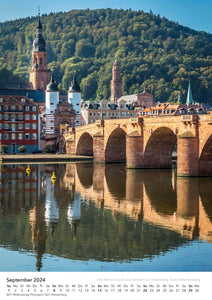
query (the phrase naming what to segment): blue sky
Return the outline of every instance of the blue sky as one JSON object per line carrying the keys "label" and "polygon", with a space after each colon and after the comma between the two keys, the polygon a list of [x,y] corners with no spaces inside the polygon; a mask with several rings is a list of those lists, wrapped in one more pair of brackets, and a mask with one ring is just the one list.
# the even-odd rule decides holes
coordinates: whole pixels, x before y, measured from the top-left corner
{"label": "blue sky", "polygon": [[187,26],[196,30],[209,32],[212,33],[212,0],[130,0],[81,0],[79,1],[73,0],[10,0],[0,0],[0,22],[16,19],[29,16],[36,16],[39,5],[41,8],[41,14],[62,11],[68,11],[74,9],[84,9],[88,8],[92,9],[99,8],[121,8],[126,9],[130,8],[133,10],[142,10],[146,12],[152,10],[154,14],[158,14],[162,17],[164,16],[170,20],[176,21],[182,25]]}

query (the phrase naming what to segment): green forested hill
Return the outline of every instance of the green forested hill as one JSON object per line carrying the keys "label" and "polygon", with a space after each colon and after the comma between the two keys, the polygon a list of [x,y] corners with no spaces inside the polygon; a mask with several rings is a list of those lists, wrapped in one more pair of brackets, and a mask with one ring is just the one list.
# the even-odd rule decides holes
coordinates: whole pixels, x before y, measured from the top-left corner
{"label": "green forested hill", "polygon": [[[83,93],[84,100],[92,99],[109,98],[110,94],[111,69],[115,58],[119,61],[121,70],[123,94],[130,94],[142,92],[144,88],[148,91],[153,93],[156,101],[177,101],[177,96],[180,91],[182,101],[185,101],[188,83],[188,79],[191,78],[193,97],[196,101],[212,104],[212,35],[204,32],[198,32],[170,21],[165,18],[141,11],[103,9],[95,10],[74,10],[69,12],[43,15],[41,19],[48,57],[48,66],[54,73],[60,88],[66,92],[75,71]],[[23,80],[28,80],[28,72],[30,68],[32,45],[35,36],[37,17],[32,17],[8,22],[0,23],[0,77]]]}

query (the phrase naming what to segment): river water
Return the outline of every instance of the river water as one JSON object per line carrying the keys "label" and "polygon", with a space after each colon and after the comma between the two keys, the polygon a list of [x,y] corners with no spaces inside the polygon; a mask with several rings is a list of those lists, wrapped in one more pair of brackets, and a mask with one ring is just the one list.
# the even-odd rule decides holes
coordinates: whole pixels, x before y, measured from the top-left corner
{"label": "river water", "polygon": [[[0,271],[68,271],[123,272],[146,271],[152,272],[157,271],[212,271],[212,178],[177,178],[175,168],[164,170],[127,170],[125,165],[119,164],[102,165],[89,163],[69,163],[67,164],[51,164],[36,165],[30,164],[30,173],[26,172],[27,165],[2,165],[0,171]],[[51,179],[53,172],[55,172],[56,180],[54,184]]]}

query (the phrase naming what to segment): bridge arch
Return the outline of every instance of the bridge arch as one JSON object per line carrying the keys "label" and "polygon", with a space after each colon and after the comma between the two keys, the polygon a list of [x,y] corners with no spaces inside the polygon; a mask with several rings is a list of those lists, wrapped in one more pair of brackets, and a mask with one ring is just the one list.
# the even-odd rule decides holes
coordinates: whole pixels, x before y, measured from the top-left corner
{"label": "bridge arch", "polygon": [[147,167],[158,168],[164,168],[171,167],[172,161],[172,153],[177,142],[177,138],[173,131],[170,128],[166,127],[160,127],[154,131],[151,135],[148,141],[144,150],[144,164],[149,166]]}
{"label": "bridge arch", "polygon": [[105,151],[105,162],[107,163],[116,162],[125,163],[126,161],[126,133],[123,129],[119,128],[118,128],[114,130],[113,130],[108,139],[106,144]]}
{"label": "bridge arch", "polygon": [[91,135],[87,132],[84,132],[80,137],[78,143],[77,142],[76,153],[77,155],[81,155],[92,156],[93,154],[93,139]]}
{"label": "bridge arch", "polygon": [[211,175],[212,175],[212,133],[208,138],[203,147],[200,157],[199,161],[199,165],[200,175],[206,175],[204,176]]}

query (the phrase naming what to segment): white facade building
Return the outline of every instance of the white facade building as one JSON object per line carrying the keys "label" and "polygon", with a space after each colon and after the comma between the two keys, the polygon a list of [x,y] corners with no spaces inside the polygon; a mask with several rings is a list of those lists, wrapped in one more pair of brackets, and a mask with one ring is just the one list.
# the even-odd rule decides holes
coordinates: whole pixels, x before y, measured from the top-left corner
{"label": "white facade building", "polygon": [[71,105],[72,103],[73,108],[75,111],[76,112],[75,127],[77,127],[81,126],[81,93],[80,88],[77,82],[76,77],[75,75],[73,79],[69,88],[68,95],[68,101]]}
{"label": "white facade building", "polygon": [[59,92],[57,86],[58,85],[54,82],[53,77],[51,77],[51,81],[47,86],[45,93],[45,97],[46,115],[46,135],[54,135],[55,133],[55,111],[59,102]]}

